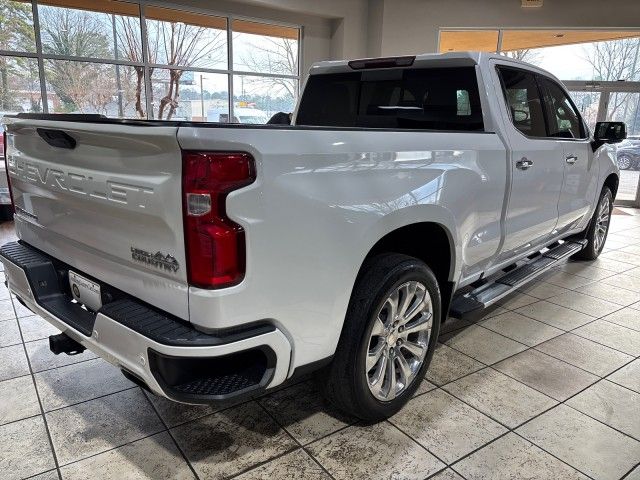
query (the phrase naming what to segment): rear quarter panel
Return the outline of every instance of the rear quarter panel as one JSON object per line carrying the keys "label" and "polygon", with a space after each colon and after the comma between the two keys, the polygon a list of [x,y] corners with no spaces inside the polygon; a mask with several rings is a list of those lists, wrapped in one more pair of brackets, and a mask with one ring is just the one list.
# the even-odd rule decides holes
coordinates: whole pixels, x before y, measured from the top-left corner
{"label": "rear quarter panel", "polygon": [[[371,247],[384,235],[402,226],[420,222],[437,222],[448,231],[457,262],[451,268],[450,279],[456,281],[461,277],[481,270],[497,249],[500,241],[500,217],[506,181],[506,153],[502,142],[494,134],[255,128],[251,129],[183,127],[179,129],[178,140],[183,149],[250,152],[257,162],[258,178],[254,184],[231,194],[227,200],[227,214],[247,230],[247,270],[245,280],[236,287],[215,291],[190,288],[190,320],[205,329],[222,328],[263,319],[271,320],[290,336],[294,347],[292,368],[332,355],[340,334],[346,309],[358,270]],[[425,248],[429,247],[429,238],[424,238]]]}

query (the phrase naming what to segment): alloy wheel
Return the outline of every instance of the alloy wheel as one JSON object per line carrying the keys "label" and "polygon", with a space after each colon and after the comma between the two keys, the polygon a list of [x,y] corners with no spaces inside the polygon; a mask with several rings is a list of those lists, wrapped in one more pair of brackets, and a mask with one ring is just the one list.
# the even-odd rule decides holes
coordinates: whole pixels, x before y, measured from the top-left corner
{"label": "alloy wheel", "polygon": [[370,391],[380,401],[391,401],[404,392],[412,383],[425,360],[428,348],[433,321],[433,307],[431,297],[424,284],[418,281],[409,281],[398,286],[392,291],[376,314],[369,340],[365,371]]}
{"label": "alloy wheel", "polygon": [[610,200],[608,196],[604,196],[600,205],[598,208],[598,214],[596,219],[596,223],[594,235],[594,249],[598,253],[604,244],[609,226],[610,218]]}

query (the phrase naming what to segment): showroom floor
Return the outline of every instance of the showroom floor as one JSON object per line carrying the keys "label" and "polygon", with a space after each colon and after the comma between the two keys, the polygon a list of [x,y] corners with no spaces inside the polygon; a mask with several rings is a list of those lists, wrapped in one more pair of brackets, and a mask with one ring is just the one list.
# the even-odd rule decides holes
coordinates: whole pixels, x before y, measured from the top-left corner
{"label": "showroom floor", "polygon": [[[551,272],[474,325],[452,320],[446,324],[429,373],[416,396],[397,416],[376,425],[364,426],[325,407],[312,381],[299,383],[254,401],[218,408],[182,406],[148,394],[128,381],[115,368],[87,352],[77,356],[54,356],[48,351],[47,338],[56,330],[9,298],[7,290],[0,287],[0,468],[2,478],[75,479],[194,478],[351,479],[501,479],[564,479],[591,478],[640,480],[640,433],[640,211],[616,209],[605,253],[594,263],[568,263]],[[11,238],[10,223],[0,226],[0,237]]]}

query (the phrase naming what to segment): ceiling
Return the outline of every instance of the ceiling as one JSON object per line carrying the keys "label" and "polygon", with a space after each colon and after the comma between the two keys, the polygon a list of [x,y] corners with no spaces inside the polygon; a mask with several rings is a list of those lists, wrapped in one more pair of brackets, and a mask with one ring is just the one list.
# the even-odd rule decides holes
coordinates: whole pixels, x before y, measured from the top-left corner
{"label": "ceiling", "polygon": [[[514,30],[504,29],[502,33],[502,51],[523,50],[544,47],[595,42],[601,41],[640,37],[640,31],[573,30]],[[440,52],[457,51],[485,51],[494,52],[498,50],[499,30],[441,30],[440,35]]]}

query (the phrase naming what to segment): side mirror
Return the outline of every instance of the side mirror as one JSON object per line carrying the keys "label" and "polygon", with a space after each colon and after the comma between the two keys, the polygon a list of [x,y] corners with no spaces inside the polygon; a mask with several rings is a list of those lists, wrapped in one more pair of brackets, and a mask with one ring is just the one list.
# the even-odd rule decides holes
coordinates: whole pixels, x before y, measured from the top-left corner
{"label": "side mirror", "polygon": [[625,139],[627,135],[626,130],[626,124],[623,122],[597,122],[595,126],[594,141],[602,143],[617,143]]}

